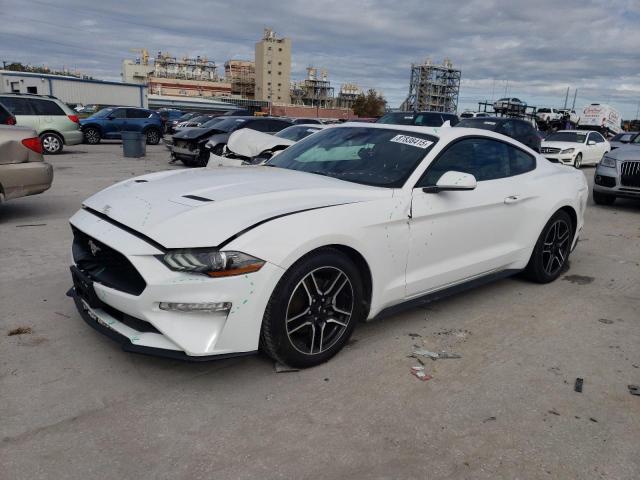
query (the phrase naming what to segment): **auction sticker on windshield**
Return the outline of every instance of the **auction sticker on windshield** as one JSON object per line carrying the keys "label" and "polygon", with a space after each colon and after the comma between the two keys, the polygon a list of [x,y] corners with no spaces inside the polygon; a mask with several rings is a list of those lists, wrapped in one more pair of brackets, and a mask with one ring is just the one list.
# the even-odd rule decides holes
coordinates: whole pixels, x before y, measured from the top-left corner
{"label": "auction sticker on windshield", "polygon": [[416,137],[409,136],[405,135],[397,135],[389,140],[392,142],[399,143],[423,149],[427,148],[433,144],[433,142],[423,139]]}

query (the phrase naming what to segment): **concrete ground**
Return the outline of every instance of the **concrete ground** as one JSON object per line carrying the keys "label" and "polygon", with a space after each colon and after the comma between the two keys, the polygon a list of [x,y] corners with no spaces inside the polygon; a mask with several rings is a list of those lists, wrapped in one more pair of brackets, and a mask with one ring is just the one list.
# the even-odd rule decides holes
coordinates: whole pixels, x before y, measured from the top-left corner
{"label": "concrete ground", "polygon": [[[306,371],[276,374],[268,358],[255,356],[203,364],[189,364],[126,353],[84,323],[65,294],[70,285],[69,266],[71,236],[67,221],[87,196],[119,180],[147,172],[166,169],[168,156],[163,146],[149,147],[146,159],[123,159],[119,143],[71,147],[63,155],[47,158],[55,167],[54,186],[45,194],[13,201],[0,207],[0,479],[231,478],[325,478],[412,479],[579,478],[640,479],[640,397],[629,395],[627,384],[640,384],[640,202],[620,201],[612,207],[589,206],[582,241],[571,257],[571,269],[555,283],[541,286],[514,277],[397,316],[358,326],[349,346],[328,363]],[[408,357],[416,344],[432,350],[445,349],[461,354],[462,358],[424,362],[432,379],[423,383],[408,372],[418,362]],[[31,327],[32,334],[7,336],[16,327]],[[574,392],[575,377],[585,378],[583,393]],[[584,168],[591,182],[594,169]]]}

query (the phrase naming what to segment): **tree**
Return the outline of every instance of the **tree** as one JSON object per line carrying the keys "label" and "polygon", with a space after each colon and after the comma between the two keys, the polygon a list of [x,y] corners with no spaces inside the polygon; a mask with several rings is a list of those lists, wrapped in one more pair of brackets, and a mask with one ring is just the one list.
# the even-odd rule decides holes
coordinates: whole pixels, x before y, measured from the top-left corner
{"label": "tree", "polygon": [[384,112],[386,104],[387,103],[383,96],[374,89],[369,89],[366,94],[362,93],[357,97],[352,107],[355,114],[360,117],[368,118],[381,116]]}

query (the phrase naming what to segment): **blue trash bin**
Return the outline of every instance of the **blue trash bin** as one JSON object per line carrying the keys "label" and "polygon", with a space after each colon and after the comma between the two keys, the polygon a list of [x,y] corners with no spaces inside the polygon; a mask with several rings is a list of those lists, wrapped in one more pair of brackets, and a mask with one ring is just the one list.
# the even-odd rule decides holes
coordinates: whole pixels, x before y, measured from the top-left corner
{"label": "blue trash bin", "polygon": [[121,135],[122,139],[123,153],[124,157],[135,158],[139,158],[146,155],[146,138],[141,132],[127,131],[123,131]]}

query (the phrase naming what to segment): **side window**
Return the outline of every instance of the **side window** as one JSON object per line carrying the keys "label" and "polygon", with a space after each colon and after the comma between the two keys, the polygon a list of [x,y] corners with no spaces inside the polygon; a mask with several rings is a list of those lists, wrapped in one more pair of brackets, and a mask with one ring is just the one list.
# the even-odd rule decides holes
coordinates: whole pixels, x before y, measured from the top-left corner
{"label": "side window", "polygon": [[588,143],[588,142],[593,141],[597,143],[597,134],[593,132],[589,134],[587,141],[587,145]]}
{"label": "side window", "polygon": [[119,119],[126,118],[126,109],[122,108],[118,109],[116,109],[108,116],[115,118],[115,119]]}
{"label": "side window", "polygon": [[536,162],[534,157],[519,149],[514,147],[509,146],[508,148],[510,152],[510,176],[518,175],[534,170],[536,166]]}
{"label": "side window", "polygon": [[11,115],[9,111],[4,107],[0,104],[0,124],[6,124],[8,119]]}
{"label": "side window", "polygon": [[7,96],[5,97],[0,97],[0,99],[5,106],[11,111],[13,115],[35,115],[28,100],[24,98]]}
{"label": "side window", "polygon": [[147,118],[151,115],[147,111],[139,109],[133,109],[130,108],[126,109],[126,114],[127,118],[136,119]]}
{"label": "side window", "polygon": [[604,138],[601,134],[597,133],[594,133],[595,141],[598,143],[604,143],[605,139]]}
{"label": "side window", "polygon": [[421,187],[435,185],[441,176],[448,171],[457,171],[474,175],[477,181],[484,181],[507,177],[510,173],[510,161],[509,148],[505,143],[483,138],[469,138],[458,141],[442,153],[428,169],[424,176],[417,184]]}
{"label": "side window", "polygon": [[48,100],[33,99],[31,102],[32,107],[34,110],[36,115],[49,116],[56,116],[65,115],[65,113],[60,106],[58,106],[55,102]]}

